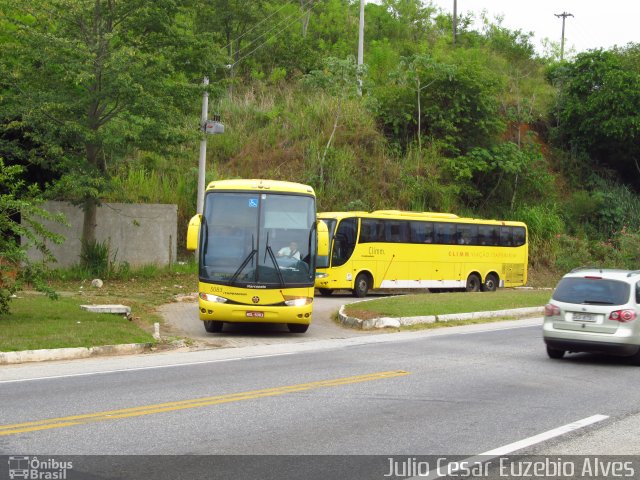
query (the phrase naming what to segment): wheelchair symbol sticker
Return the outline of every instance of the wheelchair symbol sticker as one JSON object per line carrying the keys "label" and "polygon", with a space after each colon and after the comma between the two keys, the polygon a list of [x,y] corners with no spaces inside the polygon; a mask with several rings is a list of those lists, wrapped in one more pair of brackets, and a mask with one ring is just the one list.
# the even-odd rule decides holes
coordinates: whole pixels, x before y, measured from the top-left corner
{"label": "wheelchair symbol sticker", "polygon": [[253,198],[249,199],[249,207],[252,208],[257,208],[258,206],[258,199],[256,198]]}

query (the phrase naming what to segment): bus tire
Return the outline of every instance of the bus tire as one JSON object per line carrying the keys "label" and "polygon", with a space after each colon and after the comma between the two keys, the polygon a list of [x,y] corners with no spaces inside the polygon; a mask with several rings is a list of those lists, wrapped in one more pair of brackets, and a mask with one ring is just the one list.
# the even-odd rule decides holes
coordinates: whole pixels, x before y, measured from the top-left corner
{"label": "bus tire", "polygon": [[223,326],[223,322],[221,321],[204,321],[204,325],[205,329],[208,333],[218,333],[222,331]]}
{"label": "bus tire", "polygon": [[364,273],[361,273],[357,275],[354,286],[353,293],[354,296],[360,298],[366,297],[369,287],[369,282],[368,275]]}
{"label": "bus tire", "polygon": [[319,288],[319,291],[322,296],[331,296],[333,292],[333,290],[331,289],[323,288]]}
{"label": "bus tire", "polygon": [[499,282],[498,277],[493,273],[491,273],[486,276],[484,283],[482,285],[482,290],[486,292],[492,292],[496,291]]}
{"label": "bus tire", "polygon": [[475,273],[471,273],[467,279],[466,286],[466,291],[469,292],[476,292],[480,291],[481,285],[482,283],[479,275]]}
{"label": "bus tire", "polygon": [[293,333],[305,333],[308,329],[309,325],[307,324],[302,324],[289,323],[287,326],[290,332]]}

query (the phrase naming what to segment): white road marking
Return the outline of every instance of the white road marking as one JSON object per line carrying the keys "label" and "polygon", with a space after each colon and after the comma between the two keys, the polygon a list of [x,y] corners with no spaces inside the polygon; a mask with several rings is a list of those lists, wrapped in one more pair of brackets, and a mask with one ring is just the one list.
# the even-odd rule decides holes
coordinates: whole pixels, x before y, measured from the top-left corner
{"label": "white road marking", "polygon": [[443,465],[442,467],[432,471],[431,475],[411,478],[416,478],[430,480],[446,476],[454,475],[463,468],[467,468],[485,463],[495,458],[507,455],[522,449],[574,431],[607,419],[610,417],[606,415],[597,414],[544,432],[479,454],[475,456],[467,458],[454,464]]}

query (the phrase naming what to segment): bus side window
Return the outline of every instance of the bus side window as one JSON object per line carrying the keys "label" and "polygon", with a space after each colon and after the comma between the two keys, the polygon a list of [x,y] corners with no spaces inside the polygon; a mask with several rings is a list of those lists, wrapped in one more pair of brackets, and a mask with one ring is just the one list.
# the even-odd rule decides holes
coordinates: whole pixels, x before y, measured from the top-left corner
{"label": "bus side window", "polygon": [[489,225],[480,225],[478,231],[479,229],[478,237],[480,245],[495,246],[500,245],[499,231],[497,226]]}
{"label": "bus side window", "polygon": [[455,224],[449,223],[435,223],[435,243],[442,244],[452,244],[456,243],[455,234]]}
{"label": "bus side window", "polygon": [[394,243],[406,243],[410,241],[409,229],[408,222],[402,221],[386,220],[386,229],[385,235],[386,241]]}
{"label": "bus side window", "polygon": [[361,243],[368,243],[377,241],[377,222],[372,219],[362,219],[361,224],[360,238],[359,241]]}
{"label": "bus side window", "polygon": [[512,229],[509,227],[500,227],[500,240],[499,245],[502,246],[512,246],[513,242],[512,241]]}
{"label": "bus side window", "polygon": [[475,225],[461,224],[457,224],[457,243],[464,245],[478,245],[478,227]]}
{"label": "bus side window", "polygon": [[409,224],[410,243],[433,243],[433,225],[431,222],[411,221]]}
{"label": "bus side window", "polygon": [[520,246],[524,245],[526,241],[526,237],[525,230],[523,227],[512,227],[513,229],[513,238],[514,246]]}
{"label": "bus side window", "polygon": [[377,220],[376,223],[376,235],[375,239],[379,242],[383,242],[388,241],[386,236],[385,227],[385,221],[383,220]]}

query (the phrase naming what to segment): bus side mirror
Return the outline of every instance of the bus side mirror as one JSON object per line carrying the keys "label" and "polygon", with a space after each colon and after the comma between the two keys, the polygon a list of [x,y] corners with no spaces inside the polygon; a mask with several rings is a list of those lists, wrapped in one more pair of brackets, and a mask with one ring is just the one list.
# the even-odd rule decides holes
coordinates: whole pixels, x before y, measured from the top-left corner
{"label": "bus side mirror", "polygon": [[186,246],[187,250],[193,251],[197,249],[198,245],[198,237],[200,229],[202,215],[198,214],[193,216],[189,222],[188,227],[187,233]]}
{"label": "bus side mirror", "polygon": [[318,241],[317,250],[317,266],[321,268],[325,268],[329,265],[328,261],[329,249],[329,237],[328,228],[325,222],[318,220],[317,223],[317,237]]}

